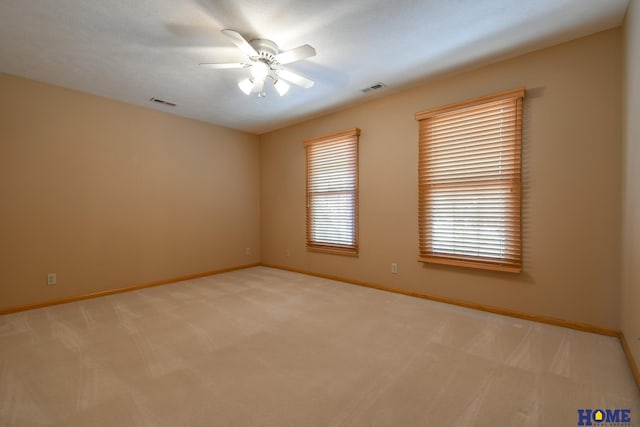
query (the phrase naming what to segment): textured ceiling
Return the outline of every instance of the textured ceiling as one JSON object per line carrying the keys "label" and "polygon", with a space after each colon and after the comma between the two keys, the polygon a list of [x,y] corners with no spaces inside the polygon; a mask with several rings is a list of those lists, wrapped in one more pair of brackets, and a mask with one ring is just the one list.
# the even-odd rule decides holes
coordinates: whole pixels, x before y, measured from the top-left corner
{"label": "textured ceiling", "polygon": [[[24,77],[253,133],[263,133],[440,75],[483,64],[566,41],[621,25],[629,0],[348,0],[181,0],[1,0],[0,5],[0,71]],[[305,89],[294,86],[283,98],[270,87],[265,98],[243,95],[236,83],[249,75],[247,69],[213,70],[197,66],[202,62],[238,62],[246,58],[219,30],[232,28],[248,38],[273,39],[284,51],[307,43],[316,48],[317,56],[289,65],[290,69],[315,81],[315,87]],[[387,88],[365,94],[359,90],[378,82],[385,82]],[[149,102],[152,96],[178,104],[174,108]]]}

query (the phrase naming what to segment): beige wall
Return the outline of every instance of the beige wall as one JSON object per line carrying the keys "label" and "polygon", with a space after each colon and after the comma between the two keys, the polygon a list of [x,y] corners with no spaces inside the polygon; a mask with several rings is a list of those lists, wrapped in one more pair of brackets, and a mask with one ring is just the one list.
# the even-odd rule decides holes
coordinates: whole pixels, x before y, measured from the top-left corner
{"label": "beige wall", "polygon": [[[259,143],[255,136],[6,75],[0,74],[0,271],[0,309],[9,307],[139,284],[260,261],[259,184]],[[50,272],[58,273],[58,285],[47,287],[45,275]],[[252,247],[252,256],[245,256],[244,247]]]}
{"label": "beige wall", "polygon": [[[266,263],[333,275],[536,314],[612,328],[619,328],[620,190],[621,31],[616,29],[421,86],[352,108],[261,136],[261,200],[262,260]],[[518,275],[422,264],[417,261],[417,126],[413,113],[424,109],[512,88],[524,85],[528,91],[524,109],[524,272]],[[304,156],[302,140],[354,127],[362,128],[360,152],[360,256],[355,258],[305,251]],[[398,262],[399,274],[390,274],[391,262]]]}
{"label": "beige wall", "polygon": [[622,275],[621,298],[621,327],[637,364],[640,367],[640,121],[640,6],[636,0],[630,2],[624,26],[624,40],[623,105],[623,139],[622,215]]}

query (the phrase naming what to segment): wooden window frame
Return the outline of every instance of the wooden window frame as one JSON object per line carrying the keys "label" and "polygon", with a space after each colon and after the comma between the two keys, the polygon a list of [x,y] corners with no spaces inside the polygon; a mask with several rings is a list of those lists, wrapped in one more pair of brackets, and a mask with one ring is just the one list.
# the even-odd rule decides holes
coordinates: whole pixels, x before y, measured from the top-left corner
{"label": "wooden window frame", "polygon": [[[358,210],[359,200],[359,141],[360,129],[355,128],[310,139],[304,141],[306,162],[306,179],[305,183],[306,199],[306,248],[311,251],[316,251],[341,255],[358,256],[359,250],[359,214]],[[313,226],[314,222],[312,202],[314,195],[320,195],[324,193],[337,193],[353,194],[353,210],[351,236],[352,240],[351,244],[340,244],[335,241],[321,240],[314,238]],[[310,188],[312,184],[312,164],[314,160],[312,153],[313,148],[346,143],[353,143],[352,150],[347,152],[354,156],[353,169],[355,176],[354,188],[350,190],[314,191]]]}
{"label": "wooden window frame", "polygon": [[[523,87],[419,112],[415,116],[419,124],[419,163],[418,170],[419,184],[418,211],[419,233],[419,261],[430,263],[450,265],[518,273],[522,271],[522,181],[521,176],[522,108],[526,88]],[[470,115],[475,111],[487,110],[501,102],[505,105],[512,103],[514,111],[511,116],[505,116],[510,120],[507,143],[491,141],[492,146],[509,152],[507,171],[496,173],[493,168],[488,170],[487,175],[497,174],[491,185],[489,179],[479,178],[475,162],[482,163],[483,153],[464,154],[464,144],[483,143],[476,127],[466,133],[465,123],[487,119]],[[500,195],[505,214],[496,214],[504,228],[499,237],[482,235],[487,227],[485,223],[475,226],[461,225],[465,220],[473,225],[482,214],[464,214],[447,217],[452,225],[448,233],[452,236],[459,235],[451,240],[434,237],[439,233],[434,228],[436,212],[440,209],[440,218],[444,218],[444,214],[463,207],[471,207],[485,196],[494,204],[496,195]],[[476,232],[475,250],[481,254],[481,240],[497,240],[503,243],[486,243],[493,246],[485,251],[485,256],[460,253],[474,250],[473,244],[463,242],[474,237],[459,237],[467,233],[470,227]],[[435,187],[443,193],[450,193],[446,202],[432,198]],[[507,248],[504,255],[486,255],[498,245]],[[457,197],[464,201],[454,207],[441,207]],[[460,132],[472,140],[461,142]],[[476,202],[470,202],[469,194],[473,194]],[[464,218],[460,223],[448,218]],[[439,128],[449,117],[450,122]],[[452,128],[455,136],[449,136]],[[442,237],[447,232],[439,232]],[[441,249],[434,249],[439,244]]]}

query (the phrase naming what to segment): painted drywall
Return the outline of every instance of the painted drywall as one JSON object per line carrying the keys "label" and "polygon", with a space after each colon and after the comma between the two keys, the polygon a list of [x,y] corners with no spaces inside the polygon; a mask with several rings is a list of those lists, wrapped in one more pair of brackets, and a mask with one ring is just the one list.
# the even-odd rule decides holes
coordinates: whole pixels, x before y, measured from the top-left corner
{"label": "painted drywall", "polygon": [[[615,29],[386,96],[368,103],[261,136],[261,204],[262,258],[265,263],[332,275],[540,315],[619,329],[619,301],[621,122],[621,30]],[[524,270],[520,275],[424,264],[417,261],[417,124],[413,114],[422,110],[514,88],[525,85],[527,94],[524,106],[523,153],[523,207]],[[360,128],[360,255],[356,258],[305,251],[305,168],[303,140],[354,127]],[[391,262],[398,263],[398,274],[390,273]]]}
{"label": "painted drywall", "polygon": [[622,88],[623,97],[622,180],[622,246],[621,327],[637,365],[640,366],[640,204],[640,123],[638,119],[640,115],[640,6],[637,1],[630,1],[624,25],[624,52]]}
{"label": "painted drywall", "polygon": [[[0,73],[0,304],[0,309],[124,287],[260,261],[259,184],[259,144],[256,136],[19,78]],[[57,273],[57,286],[46,286],[47,273]],[[252,248],[251,256],[245,256],[245,247]]]}

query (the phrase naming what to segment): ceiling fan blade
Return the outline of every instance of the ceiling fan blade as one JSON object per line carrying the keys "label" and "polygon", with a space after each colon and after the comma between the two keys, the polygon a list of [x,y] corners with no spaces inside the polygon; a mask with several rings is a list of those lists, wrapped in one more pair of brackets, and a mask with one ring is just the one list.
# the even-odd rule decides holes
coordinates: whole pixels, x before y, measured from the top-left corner
{"label": "ceiling fan blade", "polygon": [[276,56],[276,60],[281,64],[286,64],[307,58],[312,57],[316,55],[316,50],[311,46],[306,44],[287,51],[281,53]]}
{"label": "ceiling fan blade", "polygon": [[233,30],[227,29],[223,29],[222,32],[224,35],[231,39],[232,42],[245,53],[248,57],[255,57],[260,55],[257,52],[242,35],[237,32]]}
{"label": "ceiling fan blade", "polygon": [[281,69],[277,71],[277,75],[283,79],[294,84],[304,88],[310,88],[314,85],[313,81],[297,74],[289,71],[285,69]]}
{"label": "ceiling fan blade", "polygon": [[239,63],[200,63],[199,65],[203,67],[211,68],[216,69],[234,69],[245,68],[250,66],[249,64]]}

